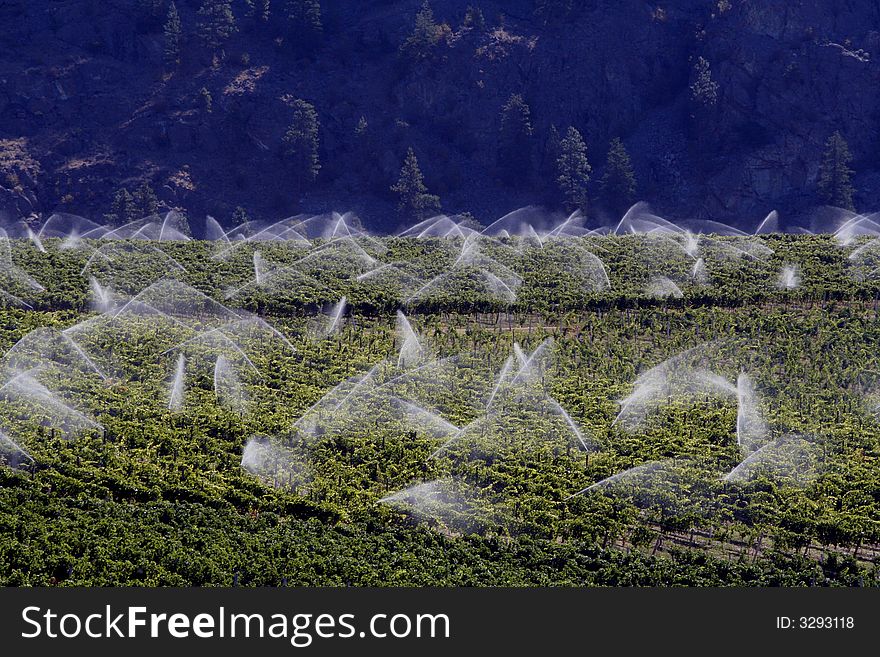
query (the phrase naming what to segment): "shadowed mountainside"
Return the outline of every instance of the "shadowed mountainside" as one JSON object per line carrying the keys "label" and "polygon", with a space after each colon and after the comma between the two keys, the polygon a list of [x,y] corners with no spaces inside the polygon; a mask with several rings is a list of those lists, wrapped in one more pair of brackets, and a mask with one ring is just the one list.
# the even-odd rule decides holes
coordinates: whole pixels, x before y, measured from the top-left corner
{"label": "shadowed mountainside", "polygon": [[[439,196],[444,212],[471,212],[483,223],[530,202],[559,206],[552,128],[576,127],[584,137],[591,166],[591,215],[601,224],[613,213],[603,201],[599,184],[610,139],[620,137],[632,159],[640,197],[672,217],[713,218],[751,226],[774,207],[787,217],[818,202],[817,184],[824,143],[838,129],[853,153],[857,207],[875,207],[878,164],[875,146],[880,105],[877,93],[880,2],[727,0],[540,2],[479,2],[484,24],[466,23],[467,0],[434,1],[435,38],[417,57],[401,52],[422,3],[418,1],[320,2],[321,32],[308,36],[285,16],[288,7],[310,3],[269,2],[269,20],[250,15],[246,0],[229,2],[238,30],[218,47],[207,47],[199,36],[199,0],[177,0],[181,29],[178,64],[169,65],[165,56],[168,2],[144,0],[4,1],[0,5],[0,211],[9,220],[60,210],[97,218],[108,212],[115,191],[149,182],[163,205],[186,210],[197,224],[207,212],[228,225],[239,205],[253,218],[275,218],[301,212],[352,208],[374,229],[391,230],[412,218],[397,215],[392,190],[408,148],[414,148],[429,191]],[[320,170],[314,183],[299,182],[283,145],[297,98],[310,102],[318,112]],[[502,108],[512,94],[521,94],[530,111],[531,133],[517,152],[517,174],[509,176],[510,154],[499,157]],[[695,98],[693,87],[700,57],[709,64],[710,100]],[[538,6],[558,7],[556,13],[535,11]]]}

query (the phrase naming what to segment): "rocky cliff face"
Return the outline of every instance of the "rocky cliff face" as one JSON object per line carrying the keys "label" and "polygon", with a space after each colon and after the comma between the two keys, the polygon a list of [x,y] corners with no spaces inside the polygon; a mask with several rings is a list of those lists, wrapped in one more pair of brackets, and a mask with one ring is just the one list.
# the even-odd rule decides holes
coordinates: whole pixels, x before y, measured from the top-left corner
{"label": "rocky cliff face", "polygon": [[[390,190],[408,146],[414,146],[428,185],[449,212],[471,211],[484,221],[529,202],[555,202],[546,146],[551,127],[577,126],[587,141],[595,182],[600,176],[609,139],[620,136],[633,158],[641,197],[670,217],[702,216],[752,225],[773,208],[789,219],[816,202],[816,183],[823,144],[834,129],[843,132],[855,157],[857,204],[863,210],[877,207],[878,74],[880,63],[880,3],[863,1],[715,0],[656,2],[597,0],[577,3],[568,17],[547,23],[528,0],[478,3],[487,22],[484,28],[462,27],[465,10],[474,0],[433,2],[435,19],[450,26],[425,62],[402,62],[397,49],[410,32],[421,1],[322,2],[324,33],[321,45],[304,57],[280,25],[280,0],[268,24],[245,17],[245,2],[233,2],[240,29],[215,58],[194,37],[198,0],[177,1],[185,31],[180,65],[169,70],[163,63],[162,18],[152,19],[137,0],[0,1],[0,211],[12,218],[62,209],[92,217],[106,213],[114,190],[149,180],[165,205],[186,208],[194,219],[208,212],[227,222],[236,205],[267,219],[304,211],[354,208],[375,228],[391,229],[398,223]],[[296,191],[280,145],[297,97],[315,104],[321,123],[321,173],[313,187]],[[534,133],[526,157],[532,173],[522,184],[506,185],[498,175],[496,158],[501,107],[511,93],[521,93],[530,107]],[[690,87],[698,57],[708,60],[718,96],[714,105],[696,112]],[[201,89],[211,94],[211,112],[205,109]],[[356,130],[362,116],[367,130]]]}
{"label": "rocky cliff face", "polygon": [[822,148],[830,132],[839,129],[847,139],[855,157],[855,167],[862,208],[871,209],[876,205],[875,181],[877,161],[873,154],[880,97],[876,92],[880,60],[880,5],[875,2],[786,2],[781,1],[734,3],[729,11],[707,22],[697,41],[706,57],[716,63],[720,94],[715,135],[723,148],[711,161],[712,169],[706,188],[705,201],[711,213],[735,213],[738,208],[779,206],[796,208],[815,201],[815,187]]}

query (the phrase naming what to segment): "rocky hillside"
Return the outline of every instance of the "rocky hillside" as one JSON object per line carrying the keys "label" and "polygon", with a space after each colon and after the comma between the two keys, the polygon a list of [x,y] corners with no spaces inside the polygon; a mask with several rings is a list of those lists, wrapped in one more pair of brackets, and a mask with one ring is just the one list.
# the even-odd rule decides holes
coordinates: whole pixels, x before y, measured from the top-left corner
{"label": "rocky hillside", "polygon": [[[817,183],[825,141],[839,129],[853,154],[855,205],[864,210],[877,207],[880,38],[880,2],[861,0],[627,0],[545,1],[434,0],[430,43],[414,50],[401,47],[413,33],[422,0],[289,2],[234,0],[230,4],[236,29],[218,44],[206,44],[199,0],[176,0],[181,29],[176,62],[168,61],[168,0],[0,0],[0,210],[9,220],[61,210],[98,218],[109,212],[114,193],[149,182],[163,205],[185,209],[195,222],[207,213],[228,224],[238,206],[250,217],[268,219],[306,211],[354,208],[372,228],[392,231],[401,221],[392,190],[409,146],[415,151],[429,191],[439,196],[445,213],[469,211],[484,222],[527,203],[559,206],[551,125],[561,133],[573,125],[584,137],[591,166],[591,219],[600,222],[611,214],[599,189],[610,139],[620,137],[631,156],[639,196],[668,217],[702,216],[751,226],[775,207],[786,220],[819,201]],[[317,110],[320,170],[313,182],[297,174],[283,142],[300,98]],[[516,176],[509,175],[510,151],[499,157],[502,108],[513,93],[528,104],[531,132],[518,150]],[[300,5],[319,6],[320,30],[310,22],[315,16],[287,18]]]}

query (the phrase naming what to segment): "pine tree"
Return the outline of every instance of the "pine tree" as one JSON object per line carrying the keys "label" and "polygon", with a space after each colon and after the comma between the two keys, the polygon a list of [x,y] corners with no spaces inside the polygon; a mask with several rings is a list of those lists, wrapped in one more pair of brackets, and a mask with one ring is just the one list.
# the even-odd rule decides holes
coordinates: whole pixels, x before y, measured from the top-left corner
{"label": "pine tree", "polygon": [[288,31],[292,38],[296,47],[300,50],[311,50],[319,43],[323,33],[323,27],[321,15],[321,6],[319,0],[288,0],[286,6],[286,15],[289,27]]}
{"label": "pine tree", "polygon": [[839,131],[835,131],[826,142],[822,163],[820,169],[820,176],[818,184],[821,200],[827,204],[851,210],[854,210],[853,196],[855,191],[851,182],[852,171],[848,166],[852,159],[848,144]]}
{"label": "pine tree", "polygon": [[420,221],[440,209],[440,201],[438,196],[429,194],[423,179],[416,156],[412,148],[409,148],[397,183],[391,187],[391,191],[397,193],[399,198],[398,210],[403,217],[413,217]]}
{"label": "pine tree", "polygon": [[110,213],[105,215],[105,220],[112,225],[124,225],[140,218],[132,196],[125,188],[117,190],[114,196],[111,205]]}
{"label": "pine tree", "polygon": [[148,181],[143,181],[132,195],[126,188],[120,188],[114,195],[110,212],[104,216],[108,223],[118,225],[127,224],[157,213],[159,209],[159,201]]}
{"label": "pine tree", "polygon": [[132,196],[132,201],[137,210],[138,214],[142,217],[153,215],[157,213],[159,208],[159,202],[155,192],[148,181],[143,181],[139,187],[135,191]]}
{"label": "pine tree", "polygon": [[506,182],[513,184],[522,182],[529,172],[531,167],[532,146],[531,141],[533,132],[531,124],[530,109],[520,94],[512,94],[502,109],[498,156],[499,167]]}
{"label": "pine tree", "polygon": [[718,83],[713,80],[709,62],[704,57],[700,56],[694,66],[692,77],[693,81],[690,86],[691,96],[692,101],[699,107],[704,108],[710,108],[715,106],[717,102]]}
{"label": "pine tree", "polygon": [[619,138],[614,138],[611,142],[608,150],[605,171],[601,184],[603,195],[607,204],[616,211],[620,212],[631,205],[634,201],[637,185],[629,154]]}
{"label": "pine tree", "polygon": [[371,186],[382,183],[378,178],[381,170],[375,164],[378,150],[374,133],[365,116],[361,116],[354,130],[354,138],[353,159],[355,171],[365,185]]}
{"label": "pine tree", "polygon": [[471,28],[477,31],[483,31],[485,28],[485,19],[482,10],[478,7],[468,6],[465,13],[462,25],[465,28]]}
{"label": "pine tree", "polygon": [[315,180],[321,167],[319,160],[319,130],[320,126],[318,115],[313,105],[304,100],[298,99],[293,102],[294,115],[291,124],[284,136],[285,154],[293,164],[294,172],[300,186]]}
{"label": "pine tree", "polygon": [[355,148],[362,165],[366,166],[369,165],[368,159],[372,154],[372,145],[371,132],[369,129],[369,124],[365,116],[362,115],[359,119],[354,131],[354,138]]}
{"label": "pine tree", "polygon": [[238,30],[236,20],[232,10],[230,0],[204,0],[198,12],[197,31],[200,38],[206,47],[212,50],[217,50]]}
{"label": "pine tree", "polygon": [[400,50],[402,55],[414,62],[422,61],[430,57],[434,47],[440,40],[443,34],[443,27],[435,22],[433,11],[428,1],[425,0],[416,17],[413,31],[401,46]]}
{"label": "pine tree", "polygon": [[541,162],[541,171],[543,176],[547,179],[553,179],[557,174],[556,169],[558,160],[560,153],[561,137],[555,124],[551,124],[547,138],[545,142]]}
{"label": "pine tree", "polygon": [[232,226],[240,226],[250,221],[250,217],[246,209],[241,206],[237,206],[234,210],[231,218]]}
{"label": "pine tree", "polygon": [[268,21],[270,14],[270,0],[244,0],[248,8],[246,14],[247,18],[258,18],[264,22]]}
{"label": "pine tree", "polygon": [[213,104],[212,97],[209,90],[205,87],[202,87],[199,92],[199,102],[203,113],[208,114],[212,113],[212,106]]}
{"label": "pine tree", "polygon": [[563,195],[567,209],[572,212],[577,209],[586,210],[588,199],[587,183],[590,179],[591,167],[587,159],[587,150],[586,145],[579,131],[573,127],[569,127],[565,136],[560,143],[560,155],[557,161],[557,183]]}
{"label": "pine tree", "polygon": [[723,124],[717,120],[718,84],[713,80],[710,64],[705,58],[699,57],[694,65],[691,78],[690,91],[690,121],[688,125],[689,135],[692,141],[693,161],[697,172],[705,173],[706,169],[718,147],[719,139],[721,138],[720,129]]}
{"label": "pine tree", "polygon": [[152,21],[160,18],[164,8],[165,0],[139,0],[139,4],[143,15]]}
{"label": "pine tree", "polygon": [[172,1],[169,7],[166,22],[164,28],[164,59],[169,66],[173,66],[179,63],[181,32],[181,23],[176,4]]}

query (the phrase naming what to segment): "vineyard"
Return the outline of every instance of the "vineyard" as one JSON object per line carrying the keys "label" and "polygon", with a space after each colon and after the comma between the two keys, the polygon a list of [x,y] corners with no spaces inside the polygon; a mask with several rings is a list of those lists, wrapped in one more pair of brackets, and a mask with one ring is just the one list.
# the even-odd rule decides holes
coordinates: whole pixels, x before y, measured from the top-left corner
{"label": "vineyard", "polygon": [[877,585],[880,548],[880,237],[858,234],[701,235],[670,230],[613,235],[556,233],[482,235],[435,225],[393,237],[373,237],[349,227],[316,236],[304,229],[238,239],[188,240],[165,223],[133,235],[42,234],[0,240],[0,582],[6,585],[356,585],[610,585]]}

